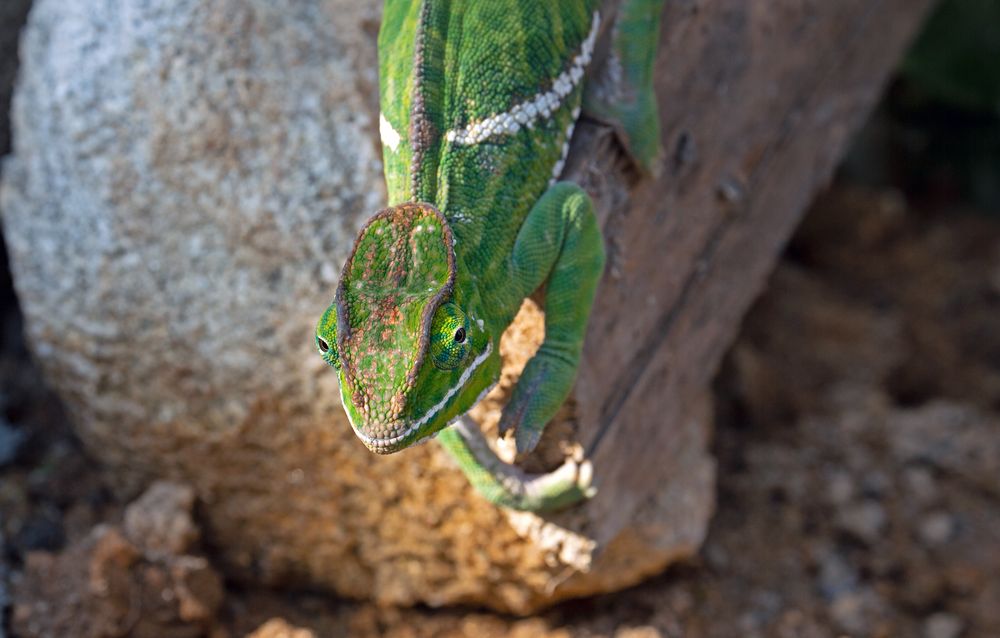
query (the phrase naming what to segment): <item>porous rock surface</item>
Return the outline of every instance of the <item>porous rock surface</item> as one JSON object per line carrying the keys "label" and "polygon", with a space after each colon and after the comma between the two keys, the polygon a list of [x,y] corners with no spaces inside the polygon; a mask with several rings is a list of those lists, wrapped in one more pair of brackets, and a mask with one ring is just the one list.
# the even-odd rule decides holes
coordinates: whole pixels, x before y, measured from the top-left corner
{"label": "porous rock surface", "polygon": [[38,0],[24,35],[22,70],[14,107],[15,147],[4,166],[1,206],[14,275],[34,353],[72,412],[79,434],[124,494],[135,494],[155,478],[175,479],[195,489],[203,534],[231,575],[263,582],[327,587],[341,594],[400,604],[476,603],[523,613],[567,595],[581,595],[627,586],[671,560],[696,551],[706,514],[650,538],[648,525],[624,539],[583,577],[573,573],[590,564],[592,541],[531,516],[510,517],[476,497],[451,462],[432,444],[387,457],[372,455],[353,437],[339,404],[335,376],[314,353],[312,327],[329,300],[356,229],[384,200],[376,134],[375,3],[335,0],[275,4],[262,0],[180,0],[166,4],[144,0]]}

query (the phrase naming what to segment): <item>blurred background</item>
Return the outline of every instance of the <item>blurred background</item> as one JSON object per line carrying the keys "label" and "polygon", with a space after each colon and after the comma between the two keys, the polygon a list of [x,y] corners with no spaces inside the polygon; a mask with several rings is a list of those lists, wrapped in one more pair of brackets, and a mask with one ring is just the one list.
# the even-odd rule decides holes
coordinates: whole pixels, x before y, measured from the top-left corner
{"label": "blurred background", "polygon": [[[561,604],[532,618],[517,618],[473,608],[394,608],[333,598],[321,593],[250,586],[223,578],[212,566],[212,547],[194,552],[208,560],[175,573],[144,572],[143,579],[180,579],[181,611],[163,612],[160,600],[138,605],[128,583],[98,606],[72,595],[99,580],[113,594],[136,558],[110,540],[96,550],[73,544],[98,524],[118,525],[124,508],[78,442],[58,399],[49,391],[28,350],[5,253],[0,246],[0,566],[0,636],[53,636],[46,615],[71,614],[81,619],[77,636],[295,636],[385,635],[548,636],[921,636],[928,638],[1000,636],[1000,1],[945,0],[937,7],[843,162],[832,185],[818,197],[748,317],[716,383],[713,451],[718,459],[718,503],[707,541],[696,558],[625,592]],[[7,113],[18,62],[15,34],[25,22],[30,2],[6,0],[0,5],[0,155],[11,151]],[[166,494],[190,513],[189,495]]]}

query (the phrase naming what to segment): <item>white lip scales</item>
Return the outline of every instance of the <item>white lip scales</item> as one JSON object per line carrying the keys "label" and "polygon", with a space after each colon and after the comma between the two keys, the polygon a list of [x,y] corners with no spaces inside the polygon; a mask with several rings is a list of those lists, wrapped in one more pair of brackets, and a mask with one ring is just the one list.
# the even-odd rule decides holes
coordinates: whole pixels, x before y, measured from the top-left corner
{"label": "white lip scales", "polygon": [[[437,414],[468,381],[474,371],[488,358],[492,351],[491,341],[484,350],[463,373],[454,387],[450,388],[446,395],[421,418],[410,425],[401,433],[391,437],[385,438],[372,437],[363,433],[352,423],[355,433],[368,447],[385,448],[392,446],[403,440],[421,427]],[[350,414],[348,410],[348,416],[350,421]]]}

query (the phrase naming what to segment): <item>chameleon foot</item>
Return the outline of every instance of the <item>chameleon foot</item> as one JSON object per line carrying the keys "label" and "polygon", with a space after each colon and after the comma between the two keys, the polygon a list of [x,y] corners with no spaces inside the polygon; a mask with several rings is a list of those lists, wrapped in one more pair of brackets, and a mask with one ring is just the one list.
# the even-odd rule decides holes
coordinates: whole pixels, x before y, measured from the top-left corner
{"label": "chameleon foot", "polygon": [[582,459],[570,458],[554,471],[537,475],[529,474],[513,465],[503,462],[489,446],[476,423],[466,416],[461,418],[438,436],[438,440],[456,460],[472,485],[488,500],[496,505],[524,511],[550,511],[564,508],[596,495],[596,488],[592,486],[593,470],[591,462]]}

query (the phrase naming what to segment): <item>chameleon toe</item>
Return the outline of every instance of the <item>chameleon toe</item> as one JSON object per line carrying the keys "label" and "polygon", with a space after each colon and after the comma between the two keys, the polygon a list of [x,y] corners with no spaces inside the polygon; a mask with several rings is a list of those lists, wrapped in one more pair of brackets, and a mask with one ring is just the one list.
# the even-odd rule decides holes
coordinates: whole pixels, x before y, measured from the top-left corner
{"label": "chameleon toe", "polygon": [[516,430],[515,435],[516,448],[519,455],[533,451],[537,446],[542,433],[542,429],[532,429],[521,427]]}

